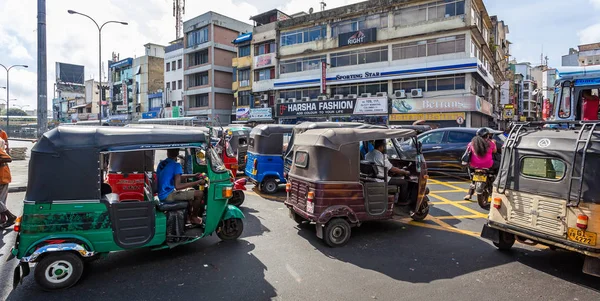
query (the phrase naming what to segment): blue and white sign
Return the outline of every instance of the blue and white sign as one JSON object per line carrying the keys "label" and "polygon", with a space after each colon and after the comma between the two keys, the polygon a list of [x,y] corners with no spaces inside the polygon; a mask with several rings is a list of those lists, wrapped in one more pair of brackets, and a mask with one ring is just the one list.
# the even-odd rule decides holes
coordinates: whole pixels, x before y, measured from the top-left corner
{"label": "blue and white sign", "polygon": [[158,114],[158,112],[156,111],[151,111],[143,113],[142,114],[142,119],[150,119],[157,118]]}
{"label": "blue and white sign", "polygon": [[600,85],[600,78],[588,78],[586,79],[579,79],[575,80],[575,86],[596,86]]}
{"label": "blue and white sign", "polygon": [[128,58],[111,64],[109,64],[109,68],[120,68],[120,67],[132,65],[133,61],[133,59],[132,58]]}

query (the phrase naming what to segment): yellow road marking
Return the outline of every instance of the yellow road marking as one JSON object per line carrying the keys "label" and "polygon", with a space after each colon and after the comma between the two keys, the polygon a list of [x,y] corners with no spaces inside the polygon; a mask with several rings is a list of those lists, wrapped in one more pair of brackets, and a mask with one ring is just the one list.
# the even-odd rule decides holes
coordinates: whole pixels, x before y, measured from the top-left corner
{"label": "yellow road marking", "polygon": [[461,190],[453,189],[455,190],[430,190],[430,193],[449,193],[460,192],[464,192]]}
{"label": "yellow road marking", "polygon": [[431,173],[443,175],[444,177],[448,177],[456,179],[463,181],[468,181],[469,179],[462,177],[446,173],[442,172],[433,172]]}
{"label": "yellow road marking", "polygon": [[431,184],[437,184],[445,186],[452,189],[461,191],[466,192],[468,192],[468,189],[466,189],[456,186],[452,185],[436,180],[431,179],[428,181],[434,182]]}
{"label": "yellow road marking", "polygon": [[[436,218],[441,220],[456,219],[476,219],[485,218],[478,215],[460,215],[454,216],[450,215],[452,216],[437,216]],[[487,218],[487,217],[488,216],[484,217]]]}
{"label": "yellow road marking", "polygon": [[479,216],[483,218],[487,218],[487,214],[484,214],[479,212],[475,210],[465,206],[456,202],[453,202],[443,197],[433,194],[430,193],[429,195],[445,203],[453,205],[463,210],[473,214]]}
{"label": "yellow road marking", "polygon": [[[409,218],[406,218],[402,219],[396,219],[396,221],[406,224],[419,227],[434,229],[444,231],[453,232],[461,234],[470,235],[470,236],[479,237],[481,233],[471,231],[463,230],[451,227],[449,227],[449,228],[437,225],[433,225],[420,222],[413,221],[413,220]],[[428,218],[426,219],[429,219],[429,215]]]}
{"label": "yellow road marking", "polygon": [[[453,205],[446,202],[441,201],[437,202],[438,201],[434,202],[430,202],[430,204],[437,205]],[[474,203],[470,201],[466,201],[462,200],[464,201],[452,201],[453,204],[467,204]]]}

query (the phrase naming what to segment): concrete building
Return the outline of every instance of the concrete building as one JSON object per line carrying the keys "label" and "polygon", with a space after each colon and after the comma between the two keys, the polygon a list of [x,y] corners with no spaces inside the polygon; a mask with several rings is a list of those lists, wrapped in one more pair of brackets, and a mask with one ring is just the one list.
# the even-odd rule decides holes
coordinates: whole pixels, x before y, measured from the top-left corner
{"label": "concrete building", "polygon": [[537,87],[537,83],[532,73],[533,69],[530,63],[526,62],[521,63],[513,63],[511,66],[515,75],[521,75],[515,78],[514,83],[517,87],[518,94],[516,94],[517,98],[516,102],[518,105],[518,115],[528,120],[536,120],[538,117],[538,112],[541,113],[541,107],[538,105],[536,96],[532,94]]}
{"label": "concrete building", "polygon": [[251,33],[244,33],[237,37],[234,43],[238,50],[238,56],[231,61],[234,68],[234,81],[232,86],[236,101],[236,121],[245,122],[273,121],[272,109],[274,105],[275,95],[273,84],[276,77],[277,54],[277,22],[292,18],[281,11],[275,9],[250,18],[256,24]]}
{"label": "concrete building", "polygon": [[569,48],[569,54],[562,57],[562,66],[581,66],[600,65],[600,42],[596,43],[579,45],[577,50],[573,48]]}
{"label": "concrete building", "polygon": [[[85,100],[86,106],[78,112],[78,117],[80,121],[91,120],[98,120],[98,113],[100,112],[99,105],[100,98],[99,83],[93,79],[85,81]],[[108,91],[108,83],[102,83],[104,93]],[[107,98],[105,94],[103,100]]]}
{"label": "concrete building", "polygon": [[130,111],[132,120],[141,118],[141,114],[151,111],[158,112],[162,107],[161,102],[155,108],[150,105],[149,94],[162,93],[164,85],[164,66],[165,46],[149,43],[144,45],[145,49],[145,55],[134,59],[133,64],[134,75],[133,79],[134,85],[134,102],[131,107]]}
{"label": "concrete building", "polygon": [[110,61],[108,66],[109,70],[109,114],[111,119],[124,121],[130,119],[130,113],[135,111],[135,107],[132,107],[133,101],[134,83],[133,79],[134,75],[133,64],[133,58],[127,58],[119,61],[118,55],[113,54],[113,59]]}
{"label": "concrete building", "polygon": [[183,85],[184,77],[184,69],[183,64],[184,54],[183,56],[184,50],[183,37],[170,43],[170,45],[165,48],[164,71],[164,79],[165,85],[163,89],[164,107],[164,112],[163,117],[169,118],[173,117],[173,112],[176,112],[175,117],[179,117],[179,108],[183,108],[184,94],[184,89]]}
{"label": "concrete building", "polygon": [[[492,52],[494,28],[482,0],[439,1],[373,0],[319,12],[303,15],[277,22],[277,41],[280,45],[274,56],[277,60],[276,79],[253,82],[253,91],[258,92],[257,82],[267,96],[271,88],[276,91],[275,113],[281,123],[294,123],[305,120],[360,121],[382,124],[405,124],[420,119],[434,120],[441,126],[457,126],[457,120],[465,120],[463,127],[493,126],[493,91],[503,78],[496,59],[499,54]],[[367,111],[364,106],[365,101],[376,105]],[[333,110],[320,110],[319,107],[338,108]],[[267,71],[258,75],[267,76]],[[253,44],[257,38],[254,32]]]}
{"label": "concrete building", "polygon": [[195,116],[207,122],[213,122],[218,115],[221,123],[230,123],[234,98],[232,88],[233,76],[232,59],[237,55],[237,50],[232,43],[240,33],[250,32],[253,26],[213,12],[207,12],[184,23],[184,64],[185,116]]}

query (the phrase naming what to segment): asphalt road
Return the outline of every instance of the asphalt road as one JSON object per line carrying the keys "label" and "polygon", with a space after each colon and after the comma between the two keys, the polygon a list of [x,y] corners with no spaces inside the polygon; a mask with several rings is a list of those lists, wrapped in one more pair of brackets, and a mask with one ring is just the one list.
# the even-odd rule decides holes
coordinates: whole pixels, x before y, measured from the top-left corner
{"label": "asphalt road", "polygon": [[[330,249],[314,235],[314,225],[297,226],[282,203],[284,193],[265,199],[255,192],[249,191],[243,210],[246,216],[244,233],[240,240],[230,243],[220,242],[217,236],[171,250],[161,251],[136,250],[113,253],[106,258],[90,264],[79,284],[68,290],[50,293],[39,291],[31,277],[26,278],[23,284],[11,293],[12,271],[17,261],[4,262],[15,236],[11,231],[3,232],[0,242],[0,300],[272,300],[529,300],[600,300],[600,279],[581,274],[582,258],[576,254],[516,244],[511,252],[503,253],[478,236],[486,215],[474,202],[462,201],[467,185],[463,179],[436,176],[431,182],[432,217],[421,223],[411,222],[407,219],[368,223],[353,230],[350,242],[343,248]],[[11,193],[9,197],[9,206],[17,211],[24,193]]]}

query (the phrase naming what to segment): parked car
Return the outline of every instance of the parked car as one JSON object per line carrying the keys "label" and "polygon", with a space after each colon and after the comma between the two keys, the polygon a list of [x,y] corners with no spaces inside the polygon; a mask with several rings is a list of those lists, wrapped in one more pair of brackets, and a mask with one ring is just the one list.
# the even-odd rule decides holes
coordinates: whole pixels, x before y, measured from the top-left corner
{"label": "parked car", "polygon": [[[466,167],[461,164],[461,158],[465,151],[468,144],[476,134],[478,128],[451,127],[453,128],[442,128],[436,129],[423,133],[418,136],[418,141],[422,142],[422,152],[428,165],[428,170],[433,171],[456,172],[466,172]],[[506,139],[502,132],[490,129],[498,148],[500,149]]]}

